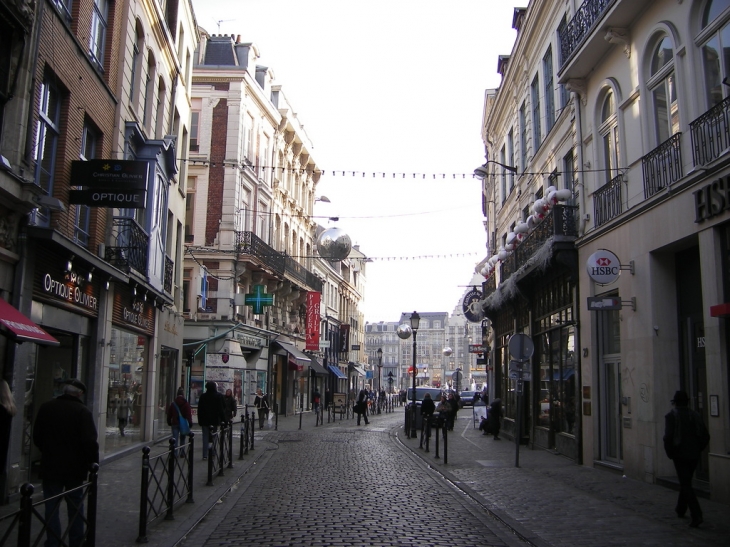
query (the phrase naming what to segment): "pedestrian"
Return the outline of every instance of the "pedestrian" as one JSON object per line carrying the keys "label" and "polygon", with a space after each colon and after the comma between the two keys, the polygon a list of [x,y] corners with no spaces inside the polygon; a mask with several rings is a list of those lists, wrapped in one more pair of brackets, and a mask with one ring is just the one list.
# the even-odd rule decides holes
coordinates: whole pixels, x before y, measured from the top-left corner
{"label": "pedestrian", "polygon": [[123,437],[125,437],[125,427],[127,426],[132,413],[134,395],[128,398],[125,394],[121,399],[117,408],[117,417],[119,433]]}
{"label": "pedestrian", "polygon": [[312,398],[313,402],[313,408],[316,415],[320,414],[319,413],[320,406],[321,396],[317,388],[315,387]]}
{"label": "pedestrian", "polygon": [[325,410],[329,409],[332,403],[332,394],[329,388],[326,388],[325,393]]}
{"label": "pedestrian", "polygon": [[74,378],[64,381],[62,395],[42,404],[38,410],[33,432],[33,442],[41,450],[41,464],[40,471],[44,499],[53,498],[45,503],[46,537],[46,547],[57,547],[66,539],[61,529],[60,511],[61,493],[66,502],[68,517],[68,546],[79,547],[84,543],[84,489],[80,488],[87,479],[91,466],[99,461],[99,448],[95,423],[91,412],[81,400],[86,391],[86,386],[79,380]]}
{"label": "pedestrian", "polygon": [[226,419],[227,422],[231,422],[237,414],[237,403],[234,397],[231,389],[227,389],[224,398],[224,407]]}
{"label": "pedestrian", "polygon": [[430,428],[426,427],[435,412],[436,406],[431,396],[431,394],[427,392],[424,396],[420,409],[421,415],[422,426],[426,431],[428,436],[430,436]]}
{"label": "pedestrian", "polygon": [[453,391],[448,394],[448,403],[450,407],[450,411],[447,417],[447,428],[449,431],[453,431],[455,422],[457,418],[457,413],[459,408],[458,401]]}
{"label": "pedestrian", "polygon": [[690,527],[698,527],[703,521],[702,511],[692,485],[692,478],[699,461],[701,453],[709,443],[710,437],[699,413],[689,408],[689,397],[685,391],[677,391],[671,402],[674,406],[671,412],[665,415],[665,430],[663,440],[665,452],[669,458],[673,460],[680,486],[679,494],[675,511],[680,518],[684,517],[688,508],[691,516]]}
{"label": "pedestrian", "polygon": [[365,424],[368,425],[369,423],[367,415],[367,407],[369,394],[366,389],[362,389],[359,393],[354,409],[357,416],[357,425],[360,426],[361,424],[361,418],[365,417],[364,418]]}
{"label": "pedestrian", "polygon": [[449,419],[451,415],[451,407],[446,395],[442,393],[440,401],[438,405],[437,404],[435,410],[438,414],[439,420],[443,423],[445,428],[448,429],[447,425]]}
{"label": "pedestrian", "polygon": [[[186,439],[189,434],[192,421],[192,410],[190,405],[184,396],[184,391],[181,386],[177,391],[177,396],[167,408],[167,423],[171,426],[172,436],[175,441],[175,446],[180,447],[186,443]],[[181,427],[181,418],[187,421],[187,428],[183,422]],[[185,453],[182,448],[178,454],[183,457]]]}
{"label": "pedestrian", "polygon": [[256,396],[254,402],[254,406],[258,409],[259,426],[260,430],[263,429],[264,421],[268,416],[269,412],[269,407],[268,396],[262,392],[262,388],[258,388],[256,392]]}
{"label": "pedestrian", "polygon": [[492,434],[494,440],[501,440],[499,433],[501,427],[502,407],[502,403],[500,398],[496,398],[489,406],[488,416],[487,431]]}
{"label": "pedestrian", "polygon": [[216,431],[219,425],[225,421],[224,401],[222,396],[217,390],[217,384],[212,381],[208,381],[205,385],[206,391],[200,397],[198,403],[198,421],[202,430],[203,460],[207,460],[209,452],[209,448],[211,437],[211,433]]}
{"label": "pedestrian", "polygon": [[[10,435],[12,420],[18,411],[14,401],[12,393],[8,384],[5,380],[0,380],[0,476],[4,476],[6,472],[7,454],[9,446]],[[5,484],[1,479],[0,483]]]}

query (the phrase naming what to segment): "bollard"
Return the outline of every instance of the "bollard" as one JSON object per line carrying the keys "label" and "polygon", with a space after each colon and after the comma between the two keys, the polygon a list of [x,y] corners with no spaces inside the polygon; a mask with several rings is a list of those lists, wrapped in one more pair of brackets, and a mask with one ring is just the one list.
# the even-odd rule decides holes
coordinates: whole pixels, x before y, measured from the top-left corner
{"label": "bollard", "polygon": [[32,497],[34,490],[34,486],[30,483],[26,483],[21,486],[21,497],[18,530],[18,546],[25,547],[31,545],[31,529],[33,506]]}
{"label": "bollard", "polygon": [[171,437],[169,440],[169,448],[167,464],[168,468],[167,479],[167,510],[165,520],[174,520],[173,510],[174,500],[174,489],[175,485],[174,480],[176,449],[176,444],[175,439]]}
{"label": "bollard", "polygon": [[141,477],[140,502],[139,525],[137,543],[146,543],[147,541],[146,531],[148,506],[147,491],[149,479],[149,458],[150,448],[146,445],[143,450],[142,472]]}
{"label": "bollard", "polygon": [[245,436],[244,427],[244,415],[241,415],[240,439],[239,454],[239,460],[242,460],[244,455],[244,440]]}
{"label": "bollard", "polygon": [[435,459],[440,459],[439,454],[439,443],[440,423],[441,423],[439,419],[437,419],[436,424],[435,446]]}
{"label": "bollard", "polygon": [[228,436],[229,442],[228,441],[229,456],[228,458],[229,462],[228,468],[233,468],[233,443],[232,445],[233,437],[233,422],[229,420],[228,425]]}
{"label": "bollard", "polygon": [[218,449],[219,469],[218,476],[224,476],[225,452],[225,439],[227,434],[225,421],[218,432]]}
{"label": "bollard", "polygon": [[[242,436],[244,437],[244,454],[247,456],[249,447],[249,437],[248,433],[250,425],[249,422],[249,417],[246,413],[245,420],[242,426],[243,430]],[[242,419],[243,421],[243,416]]]}
{"label": "bollard", "polygon": [[255,419],[255,413],[253,412],[251,413],[251,417],[250,438],[250,449],[254,451],[254,441]]}
{"label": "bollard", "polygon": [[278,408],[278,403],[274,405],[274,413],[275,431],[278,431],[278,413],[279,415]]}
{"label": "bollard", "polygon": [[444,443],[443,450],[443,463],[446,464],[448,463],[447,459],[448,447],[448,443],[447,439],[448,437],[447,432],[447,428],[443,426],[443,445]]}
{"label": "bollard", "polygon": [[185,503],[194,503],[193,494],[194,463],[194,433],[191,431],[188,436],[188,449],[186,454],[188,458],[188,497]]}
{"label": "bollard", "polygon": [[96,528],[97,516],[98,488],[98,478],[99,464],[92,464],[89,476],[89,484],[87,494],[87,529],[86,538],[84,544],[85,547],[95,547]]}
{"label": "bollard", "polygon": [[[208,457],[207,462],[208,466],[207,473],[207,481],[206,486],[213,486],[213,463],[214,455],[212,454],[213,442],[209,442],[208,451]],[[211,441],[213,433],[211,426],[203,426],[205,427],[209,427],[209,433],[208,440]]]}
{"label": "bollard", "polygon": [[299,419],[299,428],[297,429],[301,430],[302,426],[303,412],[303,407],[300,406]]}

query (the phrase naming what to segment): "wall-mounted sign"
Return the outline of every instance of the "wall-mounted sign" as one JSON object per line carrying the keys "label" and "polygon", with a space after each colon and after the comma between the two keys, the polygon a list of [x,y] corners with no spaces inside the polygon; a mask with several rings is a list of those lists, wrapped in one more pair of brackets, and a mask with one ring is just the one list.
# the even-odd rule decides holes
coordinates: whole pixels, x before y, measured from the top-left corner
{"label": "wall-mounted sign", "polygon": [[470,344],[469,347],[469,353],[481,354],[489,351],[486,346],[484,346],[480,344]]}
{"label": "wall-mounted sign", "polygon": [[618,310],[622,309],[622,303],[620,297],[587,297],[587,306],[589,311],[604,310]]}
{"label": "wall-mounted sign", "polygon": [[465,295],[462,304],[463,312],[466,319],[471,322],[478,323],[483,319],[483,311],[479,303],[482,299],[482,292],[475,288],[474,288]]}
{"label": "wall-mounted sign", "polygon": [[274,302],[274,296],[265,292],[265,285],[253,285],[253,293],[245,294],[245,305],[253,308],[253,313],[257,315],[263,313],[264,306],[272,306]]}
{"label": "wall-mounted sign", "polygon": [[695,199],[695,223],[700,223],[724,212],[730,208],[730,177],[723,177],[714,181],[697,191],[693,192]]}
{"label": "wall-mounted sign", "polygon": [[319,349],[320,327],[320,311],[321,293],[313,291],[308,291],[306,297],[306,328],[305,349],[315,351]]}
{"label": "wall-mounted sign", "polygon": [[620,260],[615,254],[608,250],[603,249],[595,252],[587,259],[586,266],[589,277],[595,282],[601,285],[609,284],[615,281],[619,276],[621,267]]}
{"label": "wall-mounted sign", "polygon": [[104,160],[72,161],[71,184],[84,189],[71,190],[69,196],[69,203],[100,207],[145,208],[146,202],[148,163],[143,161],[115,160]]}

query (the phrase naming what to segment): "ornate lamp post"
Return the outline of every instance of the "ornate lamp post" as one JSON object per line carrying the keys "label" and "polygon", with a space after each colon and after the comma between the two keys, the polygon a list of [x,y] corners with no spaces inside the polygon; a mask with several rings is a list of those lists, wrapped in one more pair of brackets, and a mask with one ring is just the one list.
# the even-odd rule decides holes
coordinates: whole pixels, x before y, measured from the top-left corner
{"label": "ornate lamp post", "polygon": [[416,354],[417,350],[417,344],[416,339],[420,321],[420,317],[416,311],[414,311],[410,318],[410,324],[413,335],[413,377],[412,408],[411,431],[411,438],[417,438],[416,421],[416,384],[417,362],[417,358]]}
{"label": "ornate lamp post", "polygon": [[378,378],[378,394],[377,392],[378,400],[378,407],[377,414],[381,414],[381,406],[380,395],[382,391],[382,355],[383,353],[382,348],[378,348],[377,352],[376,350],[378,361],[378,369],[379,373]]}

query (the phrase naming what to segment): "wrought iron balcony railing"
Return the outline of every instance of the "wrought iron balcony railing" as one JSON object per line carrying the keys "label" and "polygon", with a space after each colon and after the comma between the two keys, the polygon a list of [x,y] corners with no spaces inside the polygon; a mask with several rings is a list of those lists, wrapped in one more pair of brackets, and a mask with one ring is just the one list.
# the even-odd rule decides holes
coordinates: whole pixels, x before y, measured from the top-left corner
{"label": "wrought iron balcony railing", "polygon": [[694,166],[703,166],[718,158],[730,145],[730,96],[714,106],[695,120],[690,123],[691,136]]}
{"label": "wrought iron balcony railing", "polygon": [[622,213],[621,183],[623,180],[623,175],[619,174],[598,190],[593,194],[594,208],[594,226],[598,227],[608,222]]}
{"label": "wrought iron balcony railing", "polygon": [[647,199],[681,178],[683,175],[680,144],[681,138],[681,133],[676,133],[642,158],[642,166],[644,189],[644,197]]}
{"label": "wrought iron balcony railing", "polygon": [[494,293],[496,289],[496,276],[494,271],[490,276],[482,285],[483,298],[487,297]]}
{"label": "wrought iron balcony railing", "polygon": [[257,258],[272,269],[276,273],[284,276],[285,274],[292,278],[301,284],[313,290],[322,292],[322,281],[291,257],[285,253],[277,251],[252,232],[247,231],[236,233],[236,246],[239,254],[247,254]]}
{"label": "wrought iron balcony railing", "polygon": [[123,271],[128,272],[132,269],[144,274],[147,272],[148,260],[149,236],[139,224],[133,218],[115,217],[112,222],[111,244],[106,248],[105,255],[106,261]]}
{"label": "wrought iron balcony railing", "polygon": [[605,12],[613,5],[616,0],[585,0],[576,12],[573,18],[563,27],[559,29],[559,37],[561,52],[561,67],[565,64],[574,52],[579,48],[586,38],[592,33]]}
{"label": "wrought iron balcony railing", "polygon": [[173,281],[174,263],[170,257],[166,255],[165,258],[164,284],[164,289],[168,294],[172,294]]}
{"label": "wrought iron balcony railing", "polygon": [[501,282],[507,279],[539,251],[548,239],[557,236],[563,236],[571,238],[577,238],[577,222],[578,206],[556,205],[542,221],[514,250],[501,265]]}

